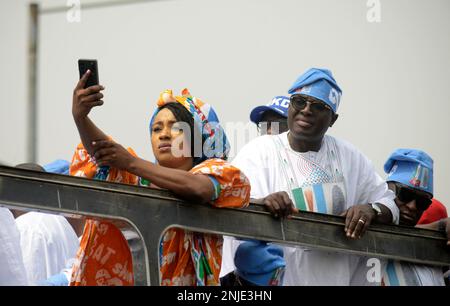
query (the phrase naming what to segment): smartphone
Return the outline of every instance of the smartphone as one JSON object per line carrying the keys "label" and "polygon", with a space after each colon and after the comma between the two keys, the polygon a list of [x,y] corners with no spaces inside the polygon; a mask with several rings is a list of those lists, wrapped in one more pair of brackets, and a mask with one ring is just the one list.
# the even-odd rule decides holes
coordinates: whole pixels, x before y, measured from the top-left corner
{"label": "smartphone", "polygon": [[91,73],[86,83],[84,88],[87,88],[94,85],[99,85],[99,81],[98,70],[97,60],[93,59],[80,59],[79,58],[78,63],[80,78],[85,74],[88,69],[92,72]]}

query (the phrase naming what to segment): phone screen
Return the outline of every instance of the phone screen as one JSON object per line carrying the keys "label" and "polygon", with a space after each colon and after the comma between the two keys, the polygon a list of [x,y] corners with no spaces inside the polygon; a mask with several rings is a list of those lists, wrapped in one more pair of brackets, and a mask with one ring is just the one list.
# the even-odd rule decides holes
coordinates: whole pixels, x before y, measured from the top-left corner
{"label": "phone screen", "polygon": [[85,74],[88,69],[92,72],[91,73],[85,85],[85,88],[87,88],[94,85],[98,85],[99,83],[98,70],[97,60],[81,59],[79,59],[78,62],[80,78]]}

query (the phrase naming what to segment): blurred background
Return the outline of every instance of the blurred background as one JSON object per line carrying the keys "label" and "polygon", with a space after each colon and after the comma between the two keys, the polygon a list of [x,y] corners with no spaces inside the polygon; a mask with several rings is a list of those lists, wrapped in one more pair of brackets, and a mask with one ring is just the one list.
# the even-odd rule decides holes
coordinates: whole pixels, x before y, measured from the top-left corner
{"label": "blurred background", "polygon": [[[0,163],[10,165],[33,160],[42,164],[61,158],[70,160],[79,139],[71,114],[72,93],[78,79],[77,59],[98,59],[100,83],[106,87],[103,106],[94,110],[90,116],[107,133],[123,145],[133,147],[141,157],[153,160],[149,138],[148,125],[160,92],[169,87],[178,94],[182,88],[188,87],[192,94],[213,105],[226,128],[233,147],[232,156],[257,133],[254,126],[248,123],[250,110],[257,105],[266,104],[276,95],[286,95],[289,87],[300,74],[310,67],[329,68],[343,91],[338,121],[328,133],[351,142],[369,157],[380,175],[385,178],[382,166],[389,155],[396,148],[419,148],[429,153],[434,159],[435,196],[450,209],[450,123],[450,0],[232,0],[74,1],[32,1],[38,5],[33,20],[29,0],[1,0],[0,5],[0,75]],[[33,58],[33,42],[37,49]]]}

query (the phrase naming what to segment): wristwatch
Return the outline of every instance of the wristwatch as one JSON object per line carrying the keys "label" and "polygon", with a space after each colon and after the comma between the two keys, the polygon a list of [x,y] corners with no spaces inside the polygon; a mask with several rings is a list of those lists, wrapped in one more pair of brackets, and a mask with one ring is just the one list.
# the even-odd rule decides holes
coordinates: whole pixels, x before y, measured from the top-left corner
{"label": "wristwatch", "polygon": [[376,217],[378,217],[382,215],[382,211],[380,205],[377,203],[371,203],[368,205],[371,205],[372,209],[375,211],[376,215]]}

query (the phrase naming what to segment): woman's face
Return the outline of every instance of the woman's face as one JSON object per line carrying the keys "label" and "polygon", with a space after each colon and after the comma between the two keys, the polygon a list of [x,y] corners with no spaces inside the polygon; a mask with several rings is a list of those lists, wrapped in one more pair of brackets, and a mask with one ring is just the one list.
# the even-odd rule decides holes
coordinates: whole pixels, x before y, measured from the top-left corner
{"label": "woman's face", "polygon": [[156,159],[161,166],[180,169],[189,170],[193,167],[193,159],[190,155],[189,137],[186,137],[190,131],[186,130],[189,125],[178,122],[172,112],[169,109],[165,108],[158,112],[153,122],[151,137],[152,148]]}

